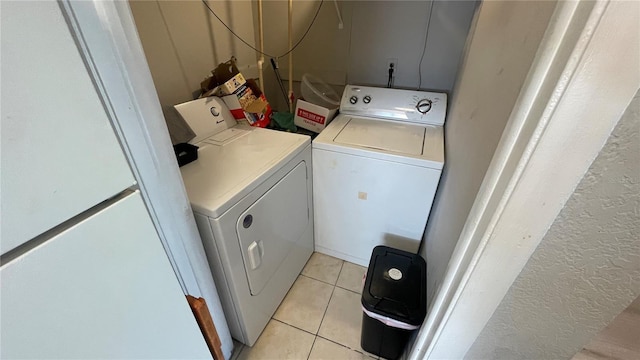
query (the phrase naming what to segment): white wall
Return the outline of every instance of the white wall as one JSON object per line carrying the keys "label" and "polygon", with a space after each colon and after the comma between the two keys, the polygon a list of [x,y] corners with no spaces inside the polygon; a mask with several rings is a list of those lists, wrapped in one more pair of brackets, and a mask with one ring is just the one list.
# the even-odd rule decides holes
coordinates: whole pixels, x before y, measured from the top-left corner
{"label": "white wall", "polygon": [[[422,72],[421,88],[438,90],[451,91],[455,81],[461,57],[476,4],[468,1],[421,1],[381,1],[377,2],[354,2],[348,78],[350,83],[386,86],[388,77],[388,58],[398,59],[394,85],[398,87],[417,88],[419,84],[419,68]],[[421,66],[420,61],[425,45],[425,37],[428,25],[425,54]]]}
{"label": "white wall", "polygon": [[[350,32],[353,7],[352,3],[339,1],[339,5],[344,23],[344,29],[338,29],[338,19],[333,2],[325,1],[321,8],[315,23],[305,39],[293,53],[293,63],[294,94],[300,94],[299,83],[304,73],[310,73],[320,77],[330,84],[337,85],[336,90],[341,91],[346,82],[349,57]],[[275,56],[283,55],[288,49],[287,20],[287,13],[288,9],[286,1],[263,1],[265,52]],[[311,22],[319,5],[319,1],[294,1],[293,10],[293,20],[294,44],[298,41]],[[263,89],[268,99],[274,108],[285,112],[288,107],[277,83],[276,77],[269,61],[270,58],[266,56],[264,69],[265,85]],[[285,88],[289,90],[287,81],[289,69],[288,56],[279,59],[280,72],[284,79]],[[254,7],[255,21],[257,30],[257,7]]]}
{"label": "white wall", "polygon": [[[333,1],[325,1],[314,25],[305,40],[294,53],[293,60],[294,93],[299,94],[299,81],[304,73],[311,73],[320,77],[340,91],[345,84],[386,86],[388,75],[388,59],[397,59],[394,87],[414,88],[418,86],[419,71],[418,66],[422,52],[432,3],[424,0],[418,1],[338,1],[345,27],[338,30],[338,19]],[[422,89],[432,89],[450,92],[453,87],[470,24],[477,2],[473,1],[435,1],[422,67]],[[287,50],[286,21],[287,1],[266,1],[264,5],[265,19],[265,48],[267,52],[281,54]],[[294,1],[294,44],[306,29],[317,9],[319,1]],[[265,93],[276,108],[283,109],[285,104],[270,66],[265,71],[266,84]],[[280,62],[281,72],[284,78],[288,80],[288,60],[285,56]],[[281,23],[273,23],[273,18],[282,19]]]}
{"label": "white wall", "polygon": [[[431,1],[338,1],[345,27],[338,30],[338,19],[333,1],[327,0],[323,4],[318,17],[310,32],[293,54],[294,70],[294,93],[299,96],[299,81],[304,73],[311,73],[336,86],[339,92],[346,83],[383,85],[387,83],[387,58],[398,59],[394,86],[414,88],[418,85],[418,64],[422,53]],[[131,0],[130,4],[165,115],[170,120],[176,120],[171,105],[191,99],[201,80],[219,63],[236,56],[246,76],[257,77],[255,64],[258,54],[235,38],[212,16],[200,1],[153,1]],[[422,69],[422,88],[451,91],[456,77],[460,59],[472,16],[476,5],[476,1],[436,1],[433,5],[433,12]],[[230,27],[251,44],[257,47],[257,6],[255,1],[210,1],[209,4]],[[264,1],[264,24],[265,52],[275,56],[283,54],[288,49],[287,30],[287,1]],[[294,1],[294,44],[300,38],[310,23],[320,2],[316,1]],[[264,68],[265,85],[263,90],[274,108],[283,110],[287,108],[267,56]],[[286,87],[289,64],[286,55],[279,63]],[[172,134],[184,134],[174,121],[170,122]]]}
{"label": "white wall", "polygon": [[505,359],[528,358],[550,359],[569,358],[583,347],[586,342],[634,300],[640,293],[640,218],[637,213],[640,206],[640,92],[635,97],[602,150],[489,321],[467,354],[466,359]]}
{"label": "white wall", "polygon": [[[195,92],[200,88],[200,83],[219,63],[227,61],[233,56],[238,57],[240,70],[255,77],[256,71],[255,61],[256,57],[254,51],[239,42],[224,27],[208,10],[201,1],[157,1],[135,0],[129,2],[155,85],[174,142],[185,135],[185,130],[179,127],[181,123],[171,106],[182,102],[192,100]],[[209,6],[243,38],[253,41],[254,32],[251,3],[247,1],[208,1]]]}
{"label": "white wall", "polygon": [[555,2],[519,1],[486,1],[480,7],[474,32],[471,37],[451,102],[445,129],[445,166],[438,192],[432,210],[421,249],[421,255],[427,259],[428,301],[432,299],[443,278],[453,251],[512,109],[532,62],[555,6]]}

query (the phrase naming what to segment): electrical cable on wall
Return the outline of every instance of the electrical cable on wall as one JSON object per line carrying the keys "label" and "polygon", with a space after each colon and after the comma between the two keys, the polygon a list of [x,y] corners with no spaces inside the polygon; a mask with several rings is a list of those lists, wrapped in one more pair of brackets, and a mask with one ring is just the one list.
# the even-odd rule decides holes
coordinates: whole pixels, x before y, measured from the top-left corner
{"label": "electrical cable on wall", "polygon": [[260,54],[273,58],[277,59],[286,55],[287,55],[296,49],[302,42],[306,37],[316,20],[322,6],[325,0],[320,0],[320,3],[311,22],[301,38],[297,41],[295,45],[291,47],[288,51],[278,56],[274,56],[262,51],[261,51],[246,41],[230,28],[215,12],[209,5],[206,0],[201,0],[202,2],[207,8],[218,20],[229,32],[237,38],[243,43],[247,46]]}
{"label": "electrical cable on wall", "polygon": [[433,11],[434,0],[431,0],[430,5],[429,11],[429,15],[426,29],[425,36],[424,44],[422,54],[419,63],[419,69],[418,67],[419,73],[419,82],[418,86],[416,90],[420,90],[421,85],[422,81],[422,73],[421,69],[424,58],[426,51],[428,37],[429,27],[430,29],[431,18]]}

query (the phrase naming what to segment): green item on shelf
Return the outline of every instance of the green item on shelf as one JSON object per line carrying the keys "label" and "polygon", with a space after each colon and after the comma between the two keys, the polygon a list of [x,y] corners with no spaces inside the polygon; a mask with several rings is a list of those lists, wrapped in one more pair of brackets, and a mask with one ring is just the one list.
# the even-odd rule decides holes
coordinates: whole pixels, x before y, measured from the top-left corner
{"label": "green item on shelf", "polygon": [[272,114],[272,120],[274,120],[277,126],[287,131],[296,132],[297,128],[294,123],[294,114],[287,112],[276,112]]}

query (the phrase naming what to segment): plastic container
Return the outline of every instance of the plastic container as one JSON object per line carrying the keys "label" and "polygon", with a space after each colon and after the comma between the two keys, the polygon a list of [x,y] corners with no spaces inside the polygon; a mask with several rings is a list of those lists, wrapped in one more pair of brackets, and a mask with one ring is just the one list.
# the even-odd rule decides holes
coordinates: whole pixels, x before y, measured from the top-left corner
{"label": "plastic container", "polygon": [[368,352],[389,359],[396,359],[400,357],[412,333],[420,327],[426,315],[426,264],[423,258],[418,255],[385,246],[378,246],[373,249],[366,277],[361,300],[363,311],[363,317],[361,337],[361,347]]}
{"label": "plastic container", "polygon": [[340,96],[327,84],[321,79],[310,74],[304,74],[302,78],[301,89],[302,98],[306,101],[316,105],[324,107],[328,109],[335,109],[339,107],[340,101]]}

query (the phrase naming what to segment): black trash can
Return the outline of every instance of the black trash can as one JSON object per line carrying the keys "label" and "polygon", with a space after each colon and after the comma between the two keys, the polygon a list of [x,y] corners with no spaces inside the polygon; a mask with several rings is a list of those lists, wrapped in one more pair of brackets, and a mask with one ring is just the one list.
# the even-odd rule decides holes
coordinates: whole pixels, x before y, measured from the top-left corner
{"label": "black trash can", "polygon": [[389,359],[396,359],[400,357],[411,335],[422,323],[426,315],[426,264],[423,258],[418,255],[385,246],[378,246],[373,249],[367,273],[361,300],[363,311],[363,319],[361,337],[361,347],[368,352]]}

